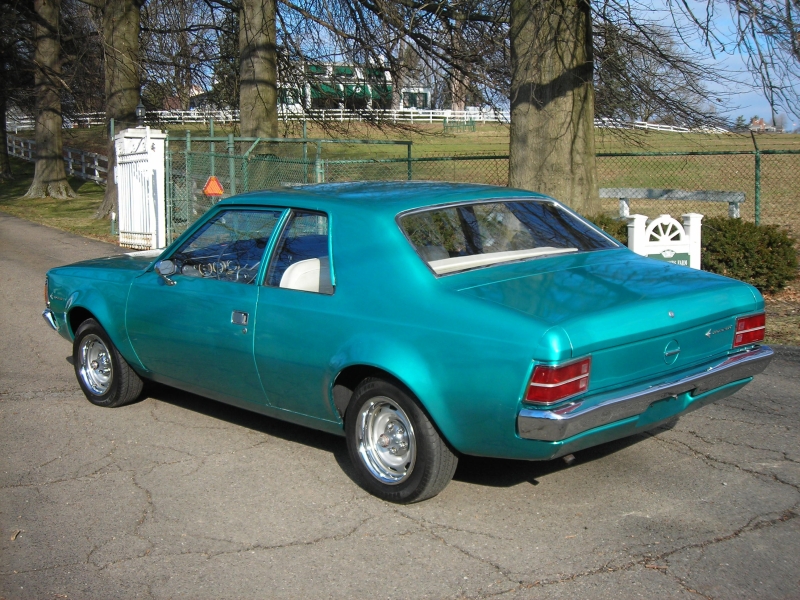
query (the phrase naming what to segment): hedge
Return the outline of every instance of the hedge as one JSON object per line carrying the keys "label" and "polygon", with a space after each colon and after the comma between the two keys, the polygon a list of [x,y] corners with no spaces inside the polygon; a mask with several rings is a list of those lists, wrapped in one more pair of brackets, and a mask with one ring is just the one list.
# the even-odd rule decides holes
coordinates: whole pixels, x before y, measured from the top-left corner
{"label": "hedge", "polygon": [[[774,225],[757,225],[748,221],[723,217],[708,217],[702,221],[702,242],[701,261],[702,269],[744,281],[767,293],[774,293],[796,278],[798,265],[796,243],[786,230]],[[626,246],[628,241],[627,230],[627,221],[600,214],[587,218]]]}

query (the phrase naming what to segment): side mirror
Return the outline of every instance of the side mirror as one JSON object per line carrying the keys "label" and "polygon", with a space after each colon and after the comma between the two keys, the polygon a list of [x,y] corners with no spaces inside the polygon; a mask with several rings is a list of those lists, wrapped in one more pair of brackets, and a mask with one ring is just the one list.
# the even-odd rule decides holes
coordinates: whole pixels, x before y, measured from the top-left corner
{"label": "side mirror", "polygon": [[171,286],[177,283],[169,277],[177,272],[177,268],[174,262],[170,260],[163,260],[156,263],[155,268],[156,273],[163,279],[166,284]]}

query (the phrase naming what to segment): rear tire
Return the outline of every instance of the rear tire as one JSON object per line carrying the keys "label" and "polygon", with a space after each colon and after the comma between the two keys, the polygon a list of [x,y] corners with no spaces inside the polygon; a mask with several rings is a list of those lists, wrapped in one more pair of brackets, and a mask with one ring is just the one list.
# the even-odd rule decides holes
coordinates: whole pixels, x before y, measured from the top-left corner
{"label": "rear tire", "polygon": [[73,344],[73,364],[80,387],[89,401],[98,406],[113,408],[130,403],[141,394],[143,382],[119,353],[104,330],[95,319],[87,319],[78,327]]}
{"label": "rear tire", "polygon": [[448,447],[417,402],[405,391],[388,381],[370,377],[357,386],[345,415],[346,437],[349,455],[364,487],[373,494],[387,501],[399,503],[413,503],[433,497],[446,487],[456,470],[458,459]]}

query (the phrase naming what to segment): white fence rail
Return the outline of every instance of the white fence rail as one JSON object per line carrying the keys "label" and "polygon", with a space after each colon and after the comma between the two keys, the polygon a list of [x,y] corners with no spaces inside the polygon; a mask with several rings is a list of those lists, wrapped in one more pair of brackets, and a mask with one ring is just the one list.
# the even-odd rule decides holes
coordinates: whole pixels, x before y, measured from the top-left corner
{"label": "white fence rail", "polygon": [[[108,165],[108,158],[102,155],[71,148],[63,148],[66,173],[81,179],[94,181],[100,184],[106,184]],[[9,154],[24,160],[36,161],[36,144],[34,140],[22,138],[12,135],[7,135],[7,146]]]}
{"label": "white fence rail", "polygon": [[[279,109],[279,118],[286,120],[314,119],[324,121],[367,121],[380,120],[396,123],[440,123],[446,119],[450,122],[510,123],[510,111],[476,110],[467,110],[463,111],[410,109],[390,110],[311,109],[305,113],[300,107],[282,105]],[[213,119],[216,124],[239,123],[239,110],[222,110],[196,109],[192,110],[148,111],[145,121],[149,124],[187,124],[198,123],[207,124]],[[636,129],[682,133],[702,133],[713,134],[730,133],[726,129],[718,127],[706,127],[692,128],[639,121],[624,121],[606,118],[597,118],[594,125],[599,128]],[[64,128],[104,125],[105,121],[104,113],[85,113],[65,119]],[[34,126],[34,119],[26,117],[7,117],[8,131],[32,130]]]}

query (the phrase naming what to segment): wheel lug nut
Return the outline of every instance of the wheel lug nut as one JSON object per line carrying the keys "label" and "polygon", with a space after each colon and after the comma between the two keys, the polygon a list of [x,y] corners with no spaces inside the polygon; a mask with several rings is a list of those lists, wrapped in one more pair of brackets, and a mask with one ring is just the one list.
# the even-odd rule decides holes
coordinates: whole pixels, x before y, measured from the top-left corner
{"label": "wheel lug nut", "polygon": [[399,452],[398,451],[397,447],[393,446],[392,448],[391,446],[390,452],[394,455],[395,455]]}

